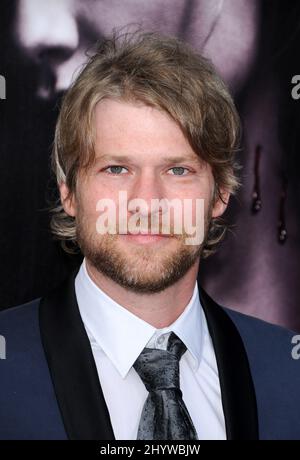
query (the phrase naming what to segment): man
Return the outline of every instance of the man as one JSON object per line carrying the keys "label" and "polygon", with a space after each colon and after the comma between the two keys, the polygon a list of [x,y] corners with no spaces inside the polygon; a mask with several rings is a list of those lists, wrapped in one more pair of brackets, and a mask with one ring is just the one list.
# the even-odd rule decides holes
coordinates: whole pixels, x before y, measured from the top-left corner
{"label": "man", "polygon": [[103,42],[65,95],[56,129],[53,163],[61,198],[53,213],[52,229],[69,251],[77,244],[85,258],[79,270],[49,296],[0,313],[0,332],[7,342],[6,360],[1,361],[0,398],[0,436],[4,439],[186,439],[300,439],[298,386],[300,382],[299,366],[291,355],[292,333],[217,305],[201,287],[197,277],[200,260],[211,253],[224,232],[220,218],[238,185],[235,157],[239,130],[238,117],[229,93],[209,62],[175,39],[159,37],[153,33],[113,38]]}

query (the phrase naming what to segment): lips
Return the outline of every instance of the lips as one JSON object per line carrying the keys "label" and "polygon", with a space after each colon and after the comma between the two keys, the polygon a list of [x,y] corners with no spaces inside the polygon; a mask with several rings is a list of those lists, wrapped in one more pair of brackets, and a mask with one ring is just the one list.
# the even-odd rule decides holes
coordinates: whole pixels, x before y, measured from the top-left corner
{"label": "lips", "polygon": [[166,241],[172,236],[170,235],[154,234],[148,233],[146,234],[129,234],[121,235],[127,242],[131,242],[144,244],[151,243],[157,243],[162,241]]}

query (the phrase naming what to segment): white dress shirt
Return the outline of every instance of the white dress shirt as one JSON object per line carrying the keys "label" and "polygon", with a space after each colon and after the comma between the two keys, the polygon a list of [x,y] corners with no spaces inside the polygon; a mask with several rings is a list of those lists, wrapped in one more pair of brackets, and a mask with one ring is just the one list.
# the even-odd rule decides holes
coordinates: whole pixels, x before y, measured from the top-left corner
{"label": "white dress shirt", "polygon": [[173,331],[183,342],[187,348],[180,361],[180,386],[186,406],[196,429],[199,439],[226,439],[225,422],[221,399],[221,392],[215,355],[208,329],[206,319],[199,300],[198,287],[196,281],[192,297],[181,315],[168,327],[157,329],[138,317],[116,302],[99,288],[88,275],[84,259],[75,280],[75,290],[81,316],[90,341],[101,385],[110,416],[111,422],[116,440],[135,440],[142,411],[148,393],[140,377],[132,366],[145,347],[166,349],[169,334]]}

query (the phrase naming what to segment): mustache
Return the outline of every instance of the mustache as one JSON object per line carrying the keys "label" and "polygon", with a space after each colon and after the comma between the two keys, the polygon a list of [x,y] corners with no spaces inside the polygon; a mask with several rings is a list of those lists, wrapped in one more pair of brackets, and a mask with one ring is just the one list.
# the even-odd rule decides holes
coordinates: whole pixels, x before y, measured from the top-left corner
{"label": "mustache", "polygon": [[[116,236],[114,237],[125,235],[154,235],[173,238],[180,240],[183,240],[191,236],[191,233],[187,232],[184,228],[180,229],[181,230],[176,229],[176,225],[171,225],[166,228],[161,224],[154,229],[149,225],[148,227],[144,225],[138,228],[132,229],[128,228],[128,226],[124,228],[120,223],[116,223],[116,227],[111,227],[111,232],[109,227],[107,230],[107,234],[111,236]],[[205,226],[207,230],[209,221],[207,221]]]}

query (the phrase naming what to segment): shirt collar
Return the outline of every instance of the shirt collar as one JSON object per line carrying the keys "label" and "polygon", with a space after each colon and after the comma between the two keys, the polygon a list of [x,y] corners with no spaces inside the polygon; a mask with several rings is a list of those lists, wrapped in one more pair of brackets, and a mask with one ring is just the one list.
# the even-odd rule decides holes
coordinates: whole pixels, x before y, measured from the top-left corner
{"label": "shirt collar", "polygon": [[201,359],[203,344],[203,316],[199,296],[197,282],[195,284],[193,294],[187,306],[177,320],[167,327],[161,329],[157,329],[132,313],[116,302],[94,283],[87,272],[85,258],[75,279],[75,291],[81,316],[85,326],[95,341],[102,349],[124,379],[144,348],[153,342],[153,337],[173,331],[183,342],[187,346],[189,360],[194,369],[198,369]]}

